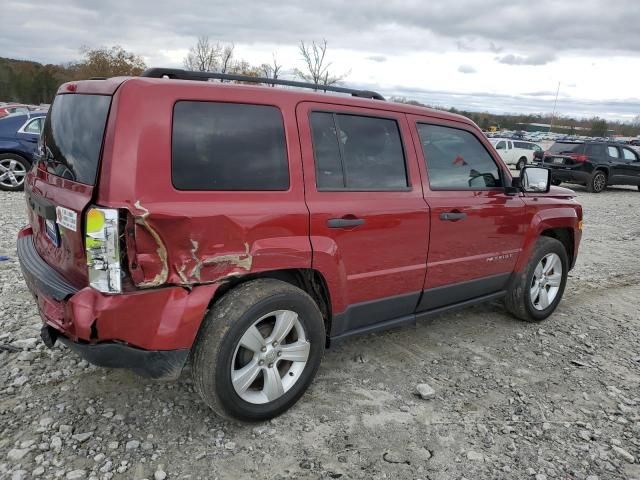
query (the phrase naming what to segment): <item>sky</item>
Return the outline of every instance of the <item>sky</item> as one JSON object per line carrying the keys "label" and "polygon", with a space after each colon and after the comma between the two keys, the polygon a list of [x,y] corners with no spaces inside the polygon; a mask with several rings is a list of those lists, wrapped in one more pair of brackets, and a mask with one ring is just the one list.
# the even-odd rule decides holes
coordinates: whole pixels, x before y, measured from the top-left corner
{"label": "sky", "polygon": [[177,2],[149,0],[0,0],[0,56],[54,63],[78,60],[80,46],[95,47],[118,44],[144,58],[148,66],[182,67],[182,61],[199,36],[209,36],[212,41],[234,43],[236,56],[256,64],[270,61],[274,53],[287,72],[300,65],[298,42],[327,40],[332,72],[346,75],[345,85],[376,90],[386,96],[401,96],[431,105],[497,113],[552,113],[558,91],[556,114],[579,117],[598,116],[612,120],[630,121],[640,113],[640,4],[639,0],[331,0],[279,0],[273,3],[262,0],[184,0]]}

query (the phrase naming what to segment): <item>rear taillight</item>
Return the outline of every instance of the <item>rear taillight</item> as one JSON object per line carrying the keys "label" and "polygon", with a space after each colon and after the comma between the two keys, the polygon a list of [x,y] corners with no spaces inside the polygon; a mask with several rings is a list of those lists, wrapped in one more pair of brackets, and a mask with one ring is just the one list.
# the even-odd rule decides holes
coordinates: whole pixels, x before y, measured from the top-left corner
{"label": "rear taillight", "polygon": [[569,157],[573,160],[577,162],[585,162],[588,160],[588,156],[583,154],[573,154]]}
{"label": "rear taillight", "polygon": [[87,211],[85,221],[85,243],[89,281],[91,287],[101,292],[108,293],[121,293],[121,271],[119,237],[119,212],[115,209],[92,207]]}

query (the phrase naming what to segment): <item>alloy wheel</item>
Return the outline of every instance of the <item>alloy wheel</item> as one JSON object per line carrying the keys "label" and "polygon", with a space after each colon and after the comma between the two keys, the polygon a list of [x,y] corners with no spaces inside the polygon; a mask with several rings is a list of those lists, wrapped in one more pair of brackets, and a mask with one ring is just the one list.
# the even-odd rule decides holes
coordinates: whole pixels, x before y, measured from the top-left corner
{"label": "alloy wheel", "polygon": [[559,256],[555,253],[549,253],[543,257],[535,268],[530,288],[530,299],[535,309],[540,310],[544,310],[552,304],[558,294],[562,280],[562,262]]}
{"label": "alloy wheel", "polygon": [[278,310],[263,316],[251,325],[245,332],[236,346],[231,365],[231,379],[235,391],[244,401],[254,404],[262,404],[274,401],[291,389],[300,377],[307,363],[310,351],[310,345],[297,313],[289,310]]}
{"label": "alloy wheel", "polygon": [[13,188],[21,186],[24,182],[26,171],[25,167],[19,161],[10,158],[0,160],[0,184],[6,187]]}
{"label": "alloy wheel", "polygon": [[606,183],[606,178],[604,174],[601,173],[597,173],[593,180],[593,190],[596,192],[600,192],[605,189]]}

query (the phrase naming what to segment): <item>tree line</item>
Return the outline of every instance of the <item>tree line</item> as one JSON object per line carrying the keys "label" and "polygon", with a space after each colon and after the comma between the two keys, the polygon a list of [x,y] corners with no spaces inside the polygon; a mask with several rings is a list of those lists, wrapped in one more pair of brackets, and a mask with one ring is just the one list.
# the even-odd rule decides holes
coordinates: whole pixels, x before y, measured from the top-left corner
{"label": "tree line", "polygon": [[[82,79],[121,76],[136,76],[141,74],[147,67],[142,57],[127,51],[117,45],[112,47],[88,48],[80,48],[81,58],[77,61],[64,64],[48,64],[0,57],[0,101],[6,101],[32,104],[51,103],[59,85],[65,82]],[[278,79],[284,67],[273,53],[270,62],[254,65],[236,56],[234,43],[224,44],[211,41],[209,37],[204,36],[198,38],[196,43],[189,51],[183,62],[186,70],[240,74],[255,77]],[[301,66],[292,68],[292,74],[302,80],[321,85],[332,85],[344,79],[347,73],[337,74],[332,71],[332,63],[328,60],[326,39],[319,42],[300,42],[299,47]]]}
{"label": "tree line", "polygon": [[[93,78],[140,75],[147,67],[142,57],[115,45],[110,47],[90,48],[80,48],[80,60],[63,64],[48,64],[0,57],[0,101],[6,101],[32,104],[51,103],[60,84],[69,81]],[[270,61],[255,65],[237,56],[234,43],[213,42],[208,36],[200,36],[182,61],[186,70],[238,74],[271,79],[277,79],[285,72],[303,81],[319,85],[331,85],[339,83],[346,79],[350,72],[336,72],[329,58],[327,41],[299,42],[299,64],[286,69],[273,52]],[[554,131],[563,133],[588,134],[595,136],[608,136],[610,128],[623,136],[635,136],[640,134],[640,114],[631,123],[608,122],[601,118],[579,119],[568,117],[553,117],[549,114],[517,115],[473,112],[450,108],[444,109],[470,118],[482,128],[487,129],[492,126],[515,130],[523,123],[545,123],[555,125]],[[393,97],[391,101],[423,105],[419,102],[401,97]],[[568,126],[569,130],[556,128],[559,126]]]}

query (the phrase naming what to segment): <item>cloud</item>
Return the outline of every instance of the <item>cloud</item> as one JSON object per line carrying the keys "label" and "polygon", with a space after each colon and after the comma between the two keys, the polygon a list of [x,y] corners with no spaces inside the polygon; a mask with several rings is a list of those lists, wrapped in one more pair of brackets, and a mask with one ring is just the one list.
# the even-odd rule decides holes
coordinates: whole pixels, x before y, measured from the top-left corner
{"label": "cloud", "polygon": [[366,58],[366,59],[371,61],[380,63],[385,62],[386,62],[387,58],[383,55],[372,55],[367,57]]}
{"label": "cloud", "polygon": [[[552,112],[554,108],[555,92],[549,97],[530,97],[522,95],[509,95],[483,91],[468,93],[456,93],[445,91],[396,86],[380,93],[389,97],[394,96],[415,100],[427,105],[448,108],[452,106],[463,110],[501,114],[507,113],[542,114]],[[556,110],[560,116],[579,118],[590,118],[598,116],[611,120],[631,121],[640,109],[640,98],[604,99],[600,101],[567,97],[559,97]],[[359,88],[371,88],[363,85]]]}
{"label": "cloud", "polygon": [[557,92],[553,91],[537,91],[533,92],[528,92],[521,94],[524,96],[536,97],[555,96]]}
{"label": "cloud", "polygon": [[512,65],[524,65],[537,66],[544,65],[556,60],[556,54],[549,52],[544,53],[539,53],[526,56],[515,55],[513,54],[508,54],[501,57],[496,57],[496,61],[503,64]]}
{"label": "cloud", "polygon": [[466,74],[471,74],[476,73],[476,69],[473,67],[469,65],[462,65],[458,67],[458,72]]}
{"label": "cloud", "polygon": [[503,47],[497,46],[492,40],[489,44],[489,51],[497,54],[502,52],[503,51]]}
{"label": "cloud", "polygon": [[281,45],[296,45],[300,40],[327,39],[331,47],[365,51],[369,54],[397,55],[409,51],[450,51],[459,48],[500,53],[502,49],[527,53],[533,46],[544,51],[587,50],[606,57],[612,52],[640,53],[640,29],[632,12],[637,10],[637,0],[586,0],[563,0],[539,0],[532,2],[525,0],[436,0],[424,1],[388,0],[372,8],[370,0],[317,0],[313,2],[245,0],[226,2],[219,0],[183,0],[178,10],[173,2],[159,0],[105,0],[97,3],[77,0],[2,0],[2,30],[0,36],[1,55],[53,62],[69,61],[77,57],[78,48],[85,43],[89,47],[117,44],[142,55],[153,56],[156,52],[188,49],[199,35],[210,35],[217,40],[248,45],[268,44]]}

